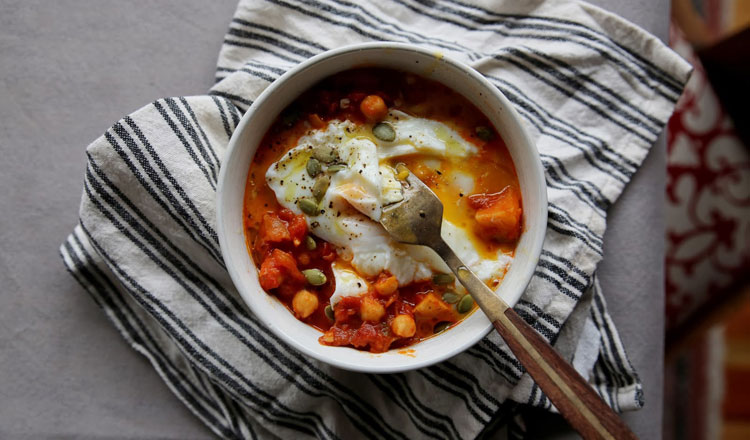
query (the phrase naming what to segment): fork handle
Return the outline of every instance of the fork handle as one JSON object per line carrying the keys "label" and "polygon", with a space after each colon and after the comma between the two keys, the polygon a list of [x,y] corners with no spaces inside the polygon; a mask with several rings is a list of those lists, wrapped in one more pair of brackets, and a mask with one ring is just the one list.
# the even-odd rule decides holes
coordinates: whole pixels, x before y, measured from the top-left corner
{"label": "fork handle", "polygon": [[638,439],[617,415],[601,398],[581,375],[553,349],[551,345],[543,338],[511,308],[466,267],[445,242],[441,241],[434,249],[445,261],[493,324],[495,328],[534,380],[572,427],[579,432],[584,439]]}

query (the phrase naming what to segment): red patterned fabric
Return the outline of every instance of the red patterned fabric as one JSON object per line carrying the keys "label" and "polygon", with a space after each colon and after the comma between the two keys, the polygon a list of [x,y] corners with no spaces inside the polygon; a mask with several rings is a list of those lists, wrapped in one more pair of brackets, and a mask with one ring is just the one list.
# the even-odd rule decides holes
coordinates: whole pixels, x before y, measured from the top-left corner
{"label": "red patterned fabric", "polygon": [[667,225],[666,261],[667,329],[680,325],[705,304],[718,299],[727,288],[746,278],[750,267],[750,152],[737,137],[732,124],[717,98],[697,57],[690,46],[673,26],[670,46],[691,63],[695,70],[668,124]]}

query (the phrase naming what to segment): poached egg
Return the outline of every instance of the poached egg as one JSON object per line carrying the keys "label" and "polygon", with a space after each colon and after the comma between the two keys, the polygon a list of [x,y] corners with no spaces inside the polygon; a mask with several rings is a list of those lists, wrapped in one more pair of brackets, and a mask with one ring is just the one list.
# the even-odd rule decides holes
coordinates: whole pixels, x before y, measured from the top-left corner
{"label": "poached egg", "polygon": [[[357,125],[350,121],[332,121],[324,128],[310,131],[299,139],[296,146],[266,170],[266,181],[282,206],[305,216],[311,233],[333,245],[346,264],[333,263],[335,290],[331,298],[332,305],[345,296],[356,296],[367,292],[369,284],[366,280],[386,271],[395,276],[401,287],[415,281],[430,279],[435,273],[446,273],[451,271],[435,252],[426,247],[407,245],[395,242],[379,223],[382,207],[403,200],[402,187],[395,170],[388,163],[399,157],[420,154],[426,163],[443,159],[458,160],[477,153],[477,148],[465,140],[453,129],[438,121],[415,117],[392,109],[385,120],[396,131],[393,141],[385,141],[374,136],[369,125]],[[492,258],[482,257],[465,230],[443,219],[442,236],[464,263],[484,281],[502,278],[512,260],[511,256],[500,251]],[[475,185],[471,174],[461,173],[453,177],[460,187],[470,190]],[[311,176],[307,164],[313,157],[321,164],[320,169]],[[300,203],[308,205],[303,210]]]}

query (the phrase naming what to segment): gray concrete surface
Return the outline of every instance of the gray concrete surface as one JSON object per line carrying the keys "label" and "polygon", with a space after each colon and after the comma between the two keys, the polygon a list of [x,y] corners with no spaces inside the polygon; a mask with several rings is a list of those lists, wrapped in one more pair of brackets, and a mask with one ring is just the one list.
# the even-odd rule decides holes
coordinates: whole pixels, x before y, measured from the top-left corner
{"label": "gray concrete surface", "polygon": [[[211,433],[173,396],[144,359],[129,348],[83,290],[66,274],[56,249],[76,222],[85,160],[83,148],[118,118],[159,97],[202,93],[213,83],[213,68],[221,41],[235,7],[235,1],[164,0],[157,2],[142,0],[0,0],[0,250],[0,438],[211,438]],[[660,141],[612,212],[601,275],[606,295],[630,356],[643,378],[646,397],[645,410],[625,415],[628,422],[643,439],[660,438],[661,415],[663,308],[662,233],[663,229],[664,145]],[[631,2],[595,1],[665,38],[668,24],[668,0]],[[570,436],[554,418],[540,416],[538,437]]]}

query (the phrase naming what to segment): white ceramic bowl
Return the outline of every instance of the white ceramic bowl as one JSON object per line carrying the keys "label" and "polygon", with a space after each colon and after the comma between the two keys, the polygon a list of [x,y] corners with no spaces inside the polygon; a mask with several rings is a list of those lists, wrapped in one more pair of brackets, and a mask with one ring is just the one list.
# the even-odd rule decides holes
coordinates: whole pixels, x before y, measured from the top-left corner
{"label": "white ceramic bowl", "polygon": [[361,372],[380,373],[398,372],[428,366],[456,355],[469,348],[487,334],[493,326],[481,311],[473,313],[452,329],[414,345],[407,350],[392,350],[386,353],[374,354],[350,348],[326,346],[319,343],[320,332],[298,320],[274,297],[264,292],[259,284],[257,270],[246,247],[243,226],[243,199],[248,169],[260,141],[278,114],[304,91],[325,77],[347,69],[364,66],[386,67],[414,73],[440,82],[460,93],[484,112],[505,141],[516,167],[522,194],[524,213],[524,231],[517,246],[515,258],[498,291],[499,295],[510,305],[515,304],[525,289],[536,267],[545,234],[547,214],[546,184],[539,156],[520,123],[519,117],[507,99],[480,74],[466,65],[434,52],[410,45],[394,43],[368,43],[339,48],[316,56],[288,71],[266,89],[243,116],[229,143],[229,150],[223,161],[217,194],[217,212],[218,232],[223,257],[234,284],[253,313],[284,341],[309,356],[338,367]]}

